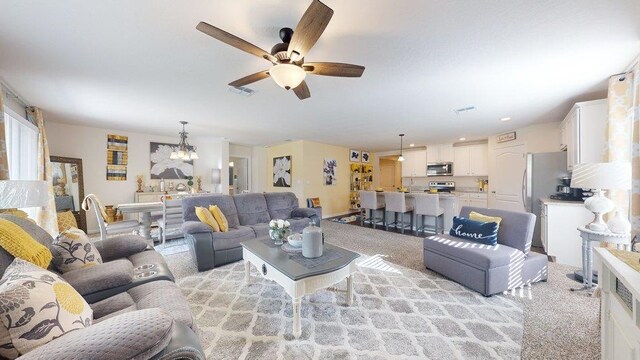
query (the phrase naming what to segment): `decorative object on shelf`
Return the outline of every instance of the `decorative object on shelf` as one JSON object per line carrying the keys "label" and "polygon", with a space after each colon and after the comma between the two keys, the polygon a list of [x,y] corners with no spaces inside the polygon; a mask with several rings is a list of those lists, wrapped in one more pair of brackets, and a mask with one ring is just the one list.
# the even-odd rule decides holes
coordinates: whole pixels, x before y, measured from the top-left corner
{"label": "decorative object on shelf", "polygon": [[108,223],[112,223],[116,221],[116,216],[117,210],[113,208],[113,205],[105,205],[105,212],[107,216],[106,222]]}
{"label": "decorative object on shelf", "polygon": [[178,145],[177,144],[177,149],[173,149],[170,155],[170,160],[191,160],[200,159],[196,152],[196,147],[189,145],[187,138],[188,134],[185,129],[185,125],[189,123],[185,121],[180,121],[183,127],[181,132],[179,133],[180,137],[180,141]]}
{"label": "decorative object on shelf", "polygon": [[335,185],[337,182],[336,176],[337,164],[337,160],[333,159],[326,159],[325,157],[323,164],[323,171],[324,185]]}
{"label": "decorative object on shelf", "polygon": [[143,187],[143,175],[138,175],[136,176],[137,180],[137,184],[138,188],[136,191],[137,192],[144,192]]}
{"label": "decorative object on shelf", "polygon": [[360,162],[360,151],[358,150],[349,149],[350,156],[350,162]]}
{"label": "decorative object on shelf", "polygon": [[402,162],[406,159],[403,156],[403,137],[406,135],[404,134],[399,134],[400,140],[400,154],[397,160],[400,162]]}
{"label": "decorative object on shelf", "polygon": [[323,241],[322,230],[319,226],[318,228],[312,220],[307,227],[303,228],[302,251],[302,255],[307,258],[316,258],[322,256],[323,252]]}
{"label": "decorative object on shelf", "polygon": [[187,186],[190,188],[192,188],[194,184],[193,180],[193,176],[185,176],[184,179],[187,180]]}
{"label": "decorative object on shelf", "polygon": [[607,162],[605,163],[590,163],[576,164],[573,169],[571,183],[572,188],[591,189],[594,195],[585,200],[585,207],[590,211],[594,213],[594,221],[587,225],[587,228],[594,231],[605,232],[609,229],[603,219],[603,215],[611,211],[615,206],[614,202],[604,196],[604,190],[618,189],[623,190],[627,190],[631,189],[631,162]]}
{"label": "decorative object on shelf", "polygon": [[514,131],[506,133],[496,136],[496,142],[498,143],[502,143],[516,140],[516,132]]}
{"label": "decorative object on shelf", "polygon": [[370,153],[367,151],[362,151],[361,154],[362,162],[365,163],[370,163],[371,161],[370,157]]}
{"label": "decorative object on shelf", "polygon": [[201,188],[202,182],[201,176],[196,176],[196,192],[201,192],[202,190],[202,186]]}
{"label": "decorative object on shelf", "polygon": [[165,190],[165,185],[164,178],[162,178],[159,183],[159,188],[160,192],[164,192]]}
{"label": "decorative object on shelf", "polygon": [[288,221],[280,219],[274,219],[269,222],[269,234],[275,245],[282,245],[284,240],[288,235],[290,227],[290,223]]}
{"label": "decorative object on shelf", "polygon": [[631,224],[628,219],[623,213],[622,209],[619,208],[615,210],[615,215],[607,222],[607,226],[612,233],[621,234],[629,234],[631,230]]}
{"label": "decorative object on shelf", "polygon": [[186,185],[182,183],[178,183],[175,188],[175,190],[179,192],[183,192],[187,190],[187,186]]}
{"label": "decorative object on shelf", "polygon": [[288,156],[274,157],[273,160],[273,187],[291,187],[292,182],[291,169],[292,168],[291,157],[289,154]]}
{"label": "decorative object on shelf", "polygon": [[169,187],[168,187],[170,192],[174,191],[175,187],[174,182],[170,181],[172,182],[169,182]]}
{"label": "decorative object on shelf", "polygon": [[162,143],[150,142],[150,179],[184,179],[185,176],[192,176],[194,173],[193,160],[170,159],[173,152],[178,150],[178,145]]}
{"label": "decorative object on shelf", "polygon": [[127,177],[128,151],[128,137],[119,135],[107,134],[107,164],[106,177],[108,181],[126,181]]}

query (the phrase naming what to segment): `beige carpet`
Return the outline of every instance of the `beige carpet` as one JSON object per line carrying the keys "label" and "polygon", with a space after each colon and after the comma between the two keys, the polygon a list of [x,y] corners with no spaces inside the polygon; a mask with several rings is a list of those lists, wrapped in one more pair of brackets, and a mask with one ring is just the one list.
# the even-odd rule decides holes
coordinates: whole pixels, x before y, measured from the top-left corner
{"label": "beige carpet", "polygon": [[[549,271],[549,281],[503,295],[522,304],[524,312],[524,337],[522,345],[522,359],[600,359],[599,313],[599,299],[590,297],[582,292],[573,293],[568,289],[578,284],[567,277],[575,268],[550,262]],[[412,269],[428,273],[423,264],[421,238],[417,237],[370,229],[352,225],[323,221],[322,225],[327,242],[367,255],[381,255],[387,261]],[[189,252],[166,254],[168,262],[177,279],[198,273]]]}

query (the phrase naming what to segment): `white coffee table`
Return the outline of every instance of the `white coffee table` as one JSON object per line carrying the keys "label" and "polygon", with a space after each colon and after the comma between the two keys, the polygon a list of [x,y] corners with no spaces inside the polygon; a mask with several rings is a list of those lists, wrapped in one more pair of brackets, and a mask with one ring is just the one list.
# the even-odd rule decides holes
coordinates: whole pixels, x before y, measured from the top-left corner
{"label": "white coffee table", "polygon": [[356,270],[356,260],[360,255],[345,249],[328,244],[324,244],[325,256],[332,259],[324,262],[318,258],[315,264],[310,264],[310,260],[295,261],[294,257],[300,260],[301,255],[288,253],[270,242],[263,239],[255,239],[242,243],[243,249],[243,258],[245,262],[245,283],[250,284],[250,264],[253,264],[264,278],[278,283],[292,299],[293,311],[293,335],[298,338],[301,334],[301,301],[303,296],[312,294],[318,290],[327,288],[347,278],[347,288],[346,301],[347,305],[352,305],[353,291],[352,275]]}

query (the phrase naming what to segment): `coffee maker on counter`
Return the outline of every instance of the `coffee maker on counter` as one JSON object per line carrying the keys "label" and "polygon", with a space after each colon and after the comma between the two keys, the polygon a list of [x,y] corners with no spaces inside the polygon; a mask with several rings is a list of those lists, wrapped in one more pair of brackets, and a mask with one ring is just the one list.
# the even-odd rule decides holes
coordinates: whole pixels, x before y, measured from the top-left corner
{"label": "coffee maker on counter", "polygon": [[571,179],[570,177],[561,177],[561,184],[557,186],[557,193],[549,196],[552,200],[569,201],[584,201],[585,197],[590,197],[592,194],[583,190],[579,188],[574,188],[570,187]]}

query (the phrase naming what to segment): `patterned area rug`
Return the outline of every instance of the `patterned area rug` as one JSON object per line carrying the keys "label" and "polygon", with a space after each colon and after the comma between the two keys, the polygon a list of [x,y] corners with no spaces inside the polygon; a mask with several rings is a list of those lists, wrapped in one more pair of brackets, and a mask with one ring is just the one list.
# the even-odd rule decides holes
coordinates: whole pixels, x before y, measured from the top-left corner
{"label": "patterned area rug", "polygon": [[345,280],[333,289],[323,290],[304,298],[302,304],[302,336],[296,340],[292,335],[292,312],[291,299],[278,284],[263,279],[253,266],[250,286],[244,285],[244,265],[242,261],[212,270],[185,277],[178,282],[189,302],[200,329],[200,337],[207,356],[217,359],[429,359],[519,359],[523,334],[523,313],[520,305],[506,297],[498,296],[487,298],[443,278],[387,263],[378,256],[362,257],[354,278],[355,298],[352,306],[345,306]]}

